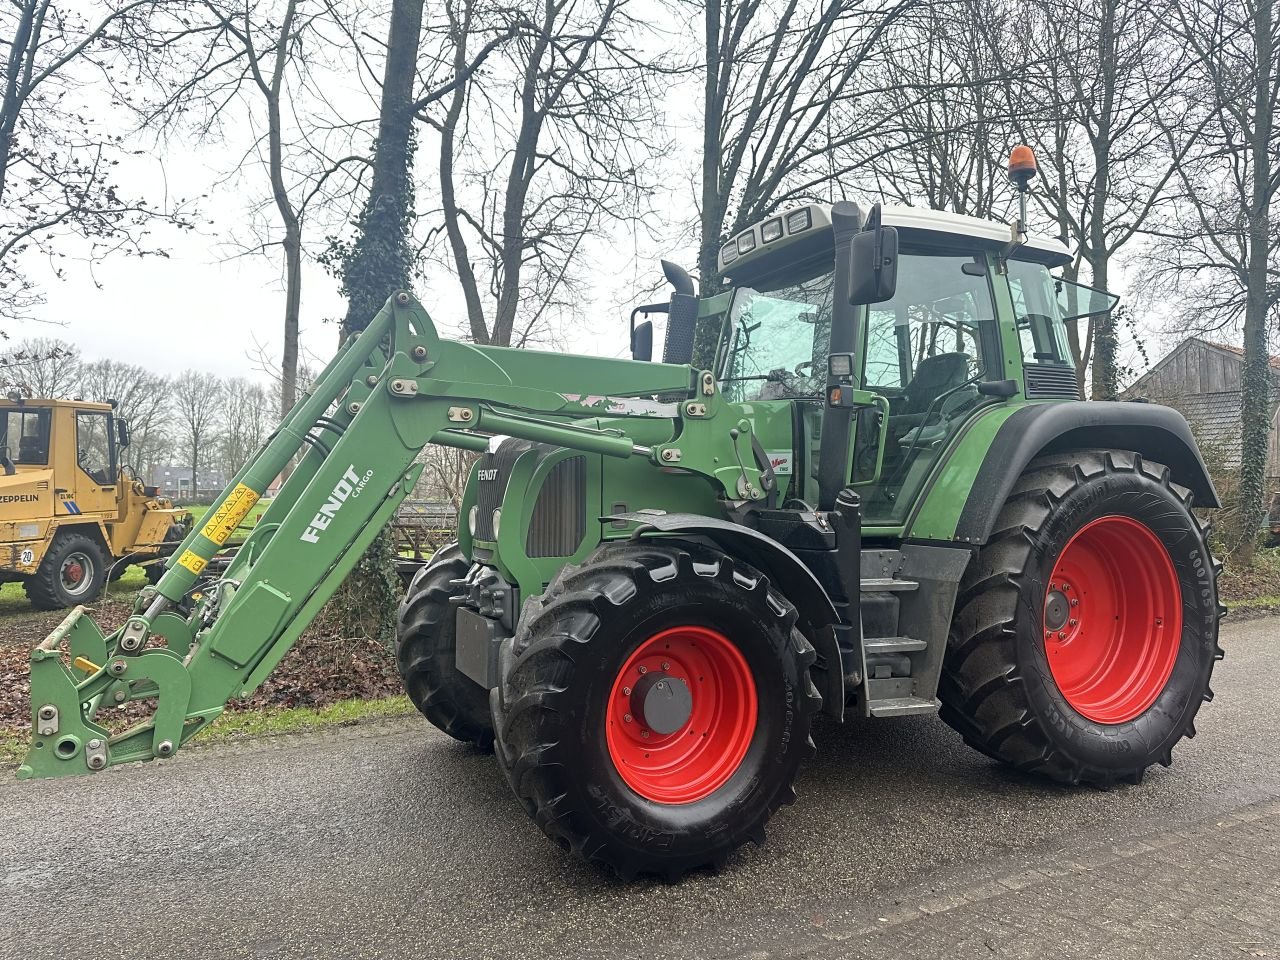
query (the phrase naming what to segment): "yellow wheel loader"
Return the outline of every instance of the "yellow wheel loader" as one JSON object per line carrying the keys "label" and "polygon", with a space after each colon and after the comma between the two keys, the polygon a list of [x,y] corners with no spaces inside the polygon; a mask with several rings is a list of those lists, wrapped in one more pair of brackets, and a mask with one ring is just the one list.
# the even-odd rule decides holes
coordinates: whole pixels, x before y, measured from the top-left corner
{"label": "yellow wheel loader", "polygon": [[[16,398],[0,401],[0,582],[21,581],[30,600],[37,609],[59,609],[95,600],[109,579],[118,577],[127,564],[165,557],[186,535],[192,518],[122,467],[120,453],[129,444],[129,427],[109,403]],[[148,565],[148,574],[155,580],[164,571],[161,563]]]}

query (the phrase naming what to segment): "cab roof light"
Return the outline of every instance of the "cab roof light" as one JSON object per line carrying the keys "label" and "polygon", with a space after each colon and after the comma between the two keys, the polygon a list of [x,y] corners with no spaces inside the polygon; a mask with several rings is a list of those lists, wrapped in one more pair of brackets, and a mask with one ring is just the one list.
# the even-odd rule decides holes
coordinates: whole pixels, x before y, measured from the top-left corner
{"label": "cab roof light", "polygon": [[737,237],[737,250],[740,255],[744,255],[752,250],[756,248],[756,240],[753,230],[748,229]]}
{"label": "cab roof light", "polygon": [[783,233],[783,223],[781,218],[775,218],[764,223],[761,228],[761,234],[763,243],[768,244],[782,237]]}
{"label": "cab roof light", "polygon": [[805,208],[800,210],[794,211],[786,215],[786,226],[788,234],[794,234],[807,229],[812,225],[812,217],[810,208]]}
{"label": "cab roof light", "polygon": [[738,257],[737,247],[736,243],[731,241],[722,248],[721,257],[725,265],[733,263]]}

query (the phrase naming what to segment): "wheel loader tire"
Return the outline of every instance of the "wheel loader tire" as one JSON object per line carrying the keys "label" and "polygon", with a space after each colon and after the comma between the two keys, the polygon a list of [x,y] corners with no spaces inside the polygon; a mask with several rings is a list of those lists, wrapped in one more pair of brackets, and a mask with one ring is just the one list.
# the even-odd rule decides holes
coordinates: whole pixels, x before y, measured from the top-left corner
{"label": "wheel loader tire", "polygon": [[33,607],[42,610],[57,610],[91,602],[100,594],[106,581],[108,561],[107,555],[98,541],[82,533],[65,531],[58,533],[36,572],[24,581],[24,589]]}
{"label": "wheel loader tire", "polygon": [[415,574],[399,607],[396,640],[397,666],[408,696],[420,712],[435,726],[452,737],[486,751],[493,747],[493,731],[487,691],[458,670],[456,664],[455,607],[449,603],[451,581],[465,577],[470,566],[456,544],[450,544],[435,553],[430,562]]}
{"label": "wheel loader tire", "polygon": [[796,609],[756,570],[711,547],[648,540],[601,546],[580,566],[563,568],[542,597],[527,600],[514,637],[505,642],[500,657],[501,686],[492,692],[499,761],[518,799],[546,835],[566,850],[613,868],[624,880],[646,872],[674,881],[693,868],[721,866],[732,852],[749,840],[761,845],[767,820],[779,806],[795,800],[793,783],[800,762],[815,752],[808,728],[822,701],[808,674],[816,656],[813,647],[796,628]]}
{"label": "wheel loader tire", "polygon": [[1190,511],[1191,494],[1170,481],[1169,470],[1130,451],[1079,450],[1036,458],[1021,477],[999,515],[993,535],[977,555],[962,583],[939,691],[943,717],[973,748],[1017,768],[1069,784],[1086,783],[1105,788],[1120,782],[1138,783],[1151,764],[1171,765],[1174,745],[1195,733],[1193,721],[1202,703],[1211,700],[1210,675],[1222,652],[1217,642],[1220,614],[1216,585],[1219,568],[1206,543],[1205,530]]}
{"label": "wheel loader tire", "polygon": [[[146,564],[144,568],[148,582],[153,585],[157,584],[165,572],[167,567],[168,553]],[[182,524],[174,523],[169,526],[163,538],[163,543],[181,543],[189,532]]]}

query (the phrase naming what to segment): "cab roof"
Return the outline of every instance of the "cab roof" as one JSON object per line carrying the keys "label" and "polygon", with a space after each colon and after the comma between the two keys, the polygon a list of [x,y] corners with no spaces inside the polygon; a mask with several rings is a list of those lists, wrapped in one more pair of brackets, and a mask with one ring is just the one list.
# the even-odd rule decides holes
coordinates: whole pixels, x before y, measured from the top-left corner
{"label": "cab roof", "polygon": [[[722,246],[717,259],[721,272],[736,281],[761,273],[774,275],[785,263],[834,256],[830,204],[807,204],[792,208],[743,230]],[[882,224],[899,229],[903,241],[945,242],[950,238],[974,241],[987,249],[1006,246],[1011,240],[1011,225],[997,221],[925,208],[884,204],[881,209]],[[1054,238],[1033,234],[1013,254],[1014,258],[1042,263],[1049,267],[1063,266],[1072,260],[1072,254],[1065,244]],[[785,256],[774,255],[785,251]]]}
{"label": "cab roof", "polygon": [[19,409],[74,408],[80,410],[87,410],[109,412],[114,409],[114,404],[95,401],[79,400],[68,400],[44,398],[24,398],[18,399],[0,396],[0,409],[7,410]]}

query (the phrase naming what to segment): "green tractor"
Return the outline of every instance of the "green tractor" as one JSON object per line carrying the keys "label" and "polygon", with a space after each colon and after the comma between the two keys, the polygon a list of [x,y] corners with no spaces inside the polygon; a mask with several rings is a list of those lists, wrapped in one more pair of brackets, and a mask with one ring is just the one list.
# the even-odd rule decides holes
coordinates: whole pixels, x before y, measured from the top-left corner
{"label": "green tractor", "polygon": [[[662,361],[653,360],[653,322],[632,317],[632,359],[604,359],[444,341],[413,296],[398,292],[336,358],[182,545],[121,627],[106,635],[79,609],[32,653],[32,742],[20,778],[84,774],[131,761],[168,757],[267,676],[413,488],[424,446],[444,444],[477,452],[456,541],[417,573],[400,608],[397,661],[409,695],[428,720],[454,738],[494,752],[520,804],[558,845],[628,876],[719,866],[788,802],[818,713],[844,722],[939,713],[969,744],[998,761],[1069,784],[1135,783],[1193,730],[1219,650],[1216,565],[1192,508],[1219,504],[1187,424],[1174,410],[1145,403],[1081,402],[1064,322],[1111,306],[1115,298],[1053,277],[1071,258],[1064,245],[1000,224],[930,210],[805,204],[743,230],[720,251],[725,292],[699,299],[686,272],[666,263],[670,302],[637,311],[666,314]],[[283,466],[302,449],[301,461],[232,561],[214,575],[204,568]],[[140,698],[155,703],[148,721],[120,730],[111,711]]]}

